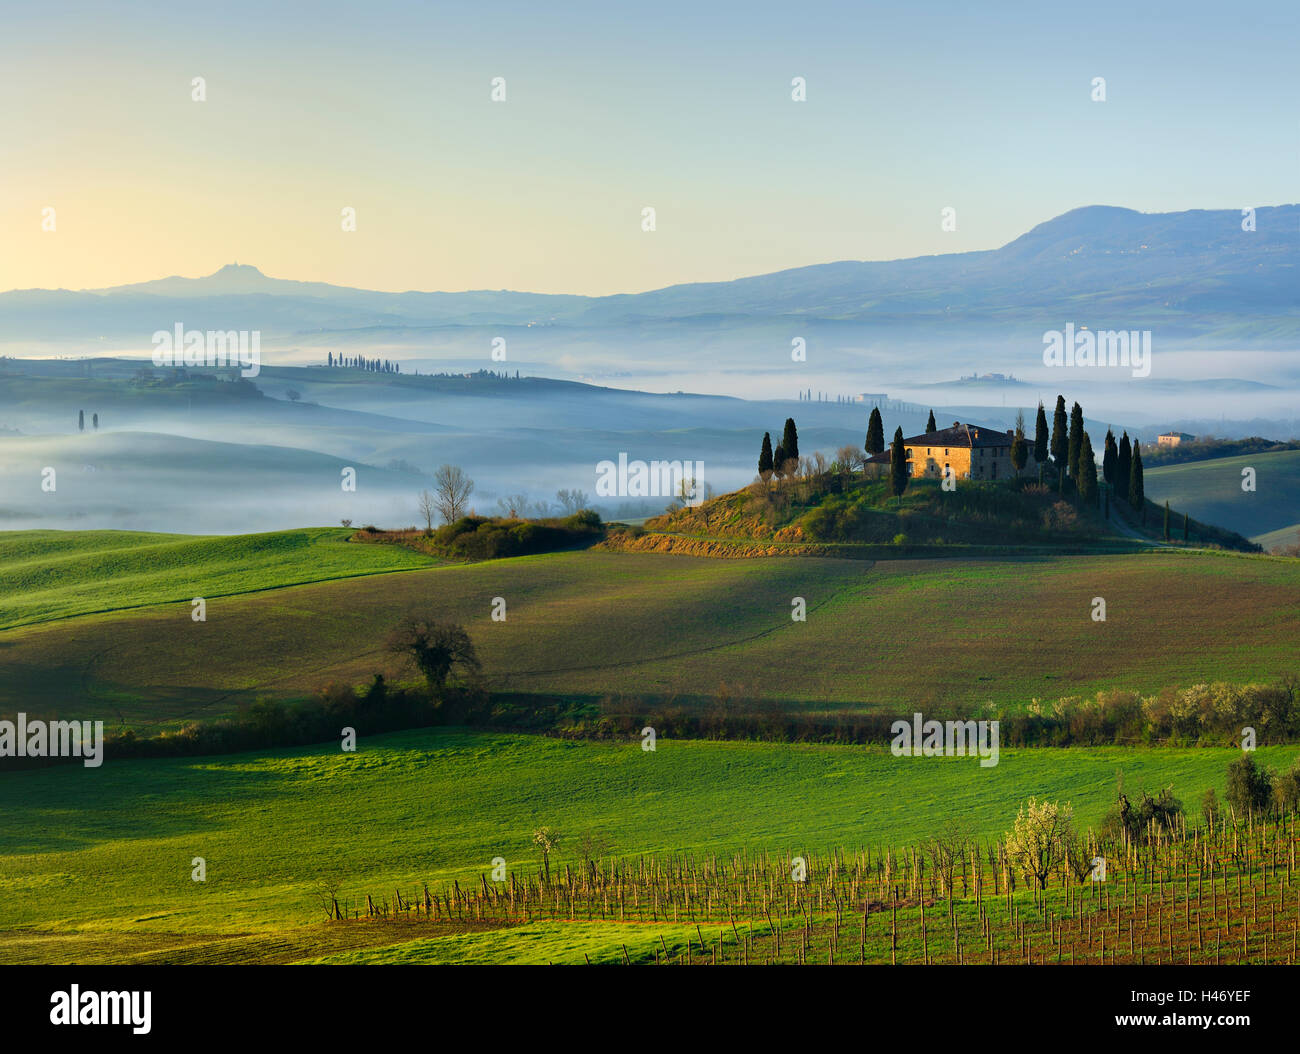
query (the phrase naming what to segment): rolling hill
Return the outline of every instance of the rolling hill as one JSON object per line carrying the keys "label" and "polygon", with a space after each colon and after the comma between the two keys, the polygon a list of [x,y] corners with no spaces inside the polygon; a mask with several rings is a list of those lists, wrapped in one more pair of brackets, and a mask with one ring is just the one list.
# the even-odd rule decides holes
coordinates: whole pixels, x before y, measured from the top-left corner
{"label": "rolling hill", "polygon": [[[1203,681],[1266,681],[1295,669],[1294,641],[1300,638],[1300,560],[1172,551],[1082,556],[872,561],[784,557],[726,560],[589,550],[411,570],[232,595],[208,603],[206,624],[191,622],[189,577],[181,569],[146,584],[158,596],[170,589],[185,600],[8,629],[0,638],[0,709],[91,718],[111,715],[140,728],[167,728],[185,720],[223,716],[259,696],[303,698],[334,682],[362,684],[379,671],[391,680],[413,676],[384,646],[389,631],[409,612],[429,612],[464,625],[474,640],[493,693],[599,704],[614,712],[642,713],[649,700],[699,708],[746,699],[772,702],[812,715],[897,708],[901,699],[920,706],[1027,706],[1034,697],[1053,699],[1120,686],[1146,692]],[[1108,621],[1091,620],[1093,597],[1108,601]],[[507,601],[507,621],[492,620],[492,597]],[[805,600],[807,622],[792,620],[792,597]],[[14,588],[0,606],[22,611],[21,589]],[[1159,648],[1121,646],[1135,636],[1162,641]],[[87,589],[83,611],[101,609],[104,598]],[[73,592],[47,594],[68,615]],[[293,550],[310,564],[310,547]],[[231,577],[241,558],[233,545]]]}
{"label": "rolling hill", "polygon": [[254,535],[201,537],[110,531],[78,532],[42,531],[0,533],[0,630],[95,612],[112,611],[192,600],[195,596],[210,599],[305,583],[437,565],[437,560],[405,548],[347,543],[352,530],[341,528],[319,528]]}
{"label": "rolling hill", "polygon": [[1263,547],[1266,552],[1292,547],[1300,546],[1300,522],[1286,527],[1257,536],[1254,540]]}
{"label": "rolling hill", "polygon": [[[116,528],[144,532],[159,527],[205,535],[246,531],[251,524],[264,529],[285,529],[306,523],[320,525],[355,518],[359,526],[371,517],[407,524],[416,521],[415,498],[428,480],[410,468],[387,468],[288,446],[199,439],[151,432],[89,431],[83,434],[0,436],[0,524],[21,529]],[[355,470],[356,489],[344,490],[345,471]]]}
{"label": "rolling hill", "polygon": [[[1282,451],[1149,468],[1144,473],[1146,496],[1159,505],[1168,500],[1174,508],[1187,511],[1195,518],[1229,528],[1262,544],[1271,532],[1292,530],[1300,520],[1300,450]],[[1243,491],[1243,469],[1255,469],[1256,487],[1255,492]]]}

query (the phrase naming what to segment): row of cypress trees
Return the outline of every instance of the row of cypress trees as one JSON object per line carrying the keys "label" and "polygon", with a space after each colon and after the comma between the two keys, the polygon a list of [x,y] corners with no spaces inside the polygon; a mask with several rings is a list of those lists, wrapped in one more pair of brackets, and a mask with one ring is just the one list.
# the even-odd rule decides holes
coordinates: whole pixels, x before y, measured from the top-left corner
{"label": "row of cypress trees", "polygon": [[797,429],[793,418],[787,418],[784,427],[782,439],[774,451],[772,447],[770,433],[764,433],[758,466],[759,475],[765,480],[772,475],[783,476],[792,472],[791,462],[798,463],[799,454]]}
{"label": "row of cypress trees", "polygon": [[1084,425],[1084,418],[1081,406],[1076,400],[1067,416],[1064,397],[1058,395],[1049,439],[1045,410],[1041,401],[1038,406],[1035,428],[1035,457],[1044,466],[1049,455],[1053,464],[1058,468],[1060,489],[1064,491],[1067,485],[1072,486],[1082,501],[1095,501],[1098,493],[1095,451]]}
{"label": "row of cypress trees", "polygon": [[[1074,403],[1067,418],[1064,396],[1058,396],[1049,440],[1044,406],[1039,404],[1036,425],[1035,454],[1040,463],[1045,463],[1048,454],[1060,470],[1062,487],[1069,481],[1083,500],[1095,499],[1097,488],[1095,453],[1088,434],[1083,426],[1083,413],[1079,402]],[[1106,483],[1136,511],[1143,513],[1145,508],[1144,476],[1139,440],[1130,440],[1126,431],[1117,445],[1112,429],[1107,429],[1102,462],[1102,474]]]}
{"label": "row of cypress trees", "polygon": [[1107,482],[1137,511],[1145,509],[1145,494],[1140,442],[1134,439],[1131,444],[1126,431],[1117,445],[1112,431],[1108,430],[1103,458],[1103,474]]}
{"label": "row of cypress trees", "polygon": [[400,363],[378,358],[368,358],[361,356],[334,356],[332,352],[327,352],[327,367],[350,367],[372,372],[391,373],[400,373]]}

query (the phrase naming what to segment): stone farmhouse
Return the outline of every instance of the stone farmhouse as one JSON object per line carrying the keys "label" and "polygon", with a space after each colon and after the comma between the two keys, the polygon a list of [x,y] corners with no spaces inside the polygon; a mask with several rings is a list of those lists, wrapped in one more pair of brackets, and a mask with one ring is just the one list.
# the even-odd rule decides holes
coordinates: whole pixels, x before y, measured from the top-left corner
{"label": "stone farmhouse", "polygon": [[[1014,430],[1005,431],[974,424],[956,422],[950,427],[905,439],[909,477],[942,479],[949,468],[957,479],[994,480],[1015,478],[1016,473],[1010,457]],[[1027,459],[1022,475],[1037,476],[1038,464],[1034,456],[1033,439],[1031,435],[1026,437]],[[869,459],[867,465],[890,466],[892,450],[887,446],[884,452]]]}

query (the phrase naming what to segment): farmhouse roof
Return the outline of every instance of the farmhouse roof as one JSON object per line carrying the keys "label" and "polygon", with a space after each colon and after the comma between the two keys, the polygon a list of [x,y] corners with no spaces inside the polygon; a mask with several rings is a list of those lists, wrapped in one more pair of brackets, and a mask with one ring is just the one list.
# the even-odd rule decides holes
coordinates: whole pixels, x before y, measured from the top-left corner
{"label": "farmhouse roof", "polygon": [[[984,448],[1009,446],[1015,434],[1011,429],[1006,431],[975,424],[956,422],[950,427],[904,439],[905,447],[933,447]],[[868,459],[868,463],[890,463],[890,446],[885,451]]]}

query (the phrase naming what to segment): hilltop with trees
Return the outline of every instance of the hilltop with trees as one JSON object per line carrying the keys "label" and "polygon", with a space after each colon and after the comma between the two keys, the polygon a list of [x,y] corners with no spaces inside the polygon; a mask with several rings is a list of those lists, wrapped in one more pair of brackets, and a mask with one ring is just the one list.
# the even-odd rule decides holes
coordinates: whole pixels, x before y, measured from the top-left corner
{"label": "hilltop with trees", "polygon": [[[1119,441],[1107,430],[1100,467],[1081,404],[1058,395],[1050,429],[1043,404],[1038,405],[1032,445],[1021,413],[1011,434],[987,431],[1009,448],[1014,474],[1007,479],[933,478],[913,474],[908,445],[924,437],[907,438],[896,425],[890,445],[884,445],[885,422],[878,406],[870,411],[863,448],[843,447],[832,456],[800,453],[796,422],[788,417],[775,450],[769,431],[761,437],[756,480],[750,486],[691,507],[676,509],[645,524],[645,530],[617,534],[614,544],[639,548],[664,547],[663,535],[674,535],[673,549],[681,547],[681,537],[772,542],[792,546],[989,547],[1126,547],[1157,542],[1258,552],[1260,548],[1236,533],[1193,520],[1184,512],[1154,505],[1145,498],[1142,445],[1124,432]],[[926,435],[935,442],[952,433],[930,428]],[[1023,472],[1032,453],[1038,471]],[[978,436],[977,425],[955,426]],[[935,424],[933,410],[926,425]]]}

